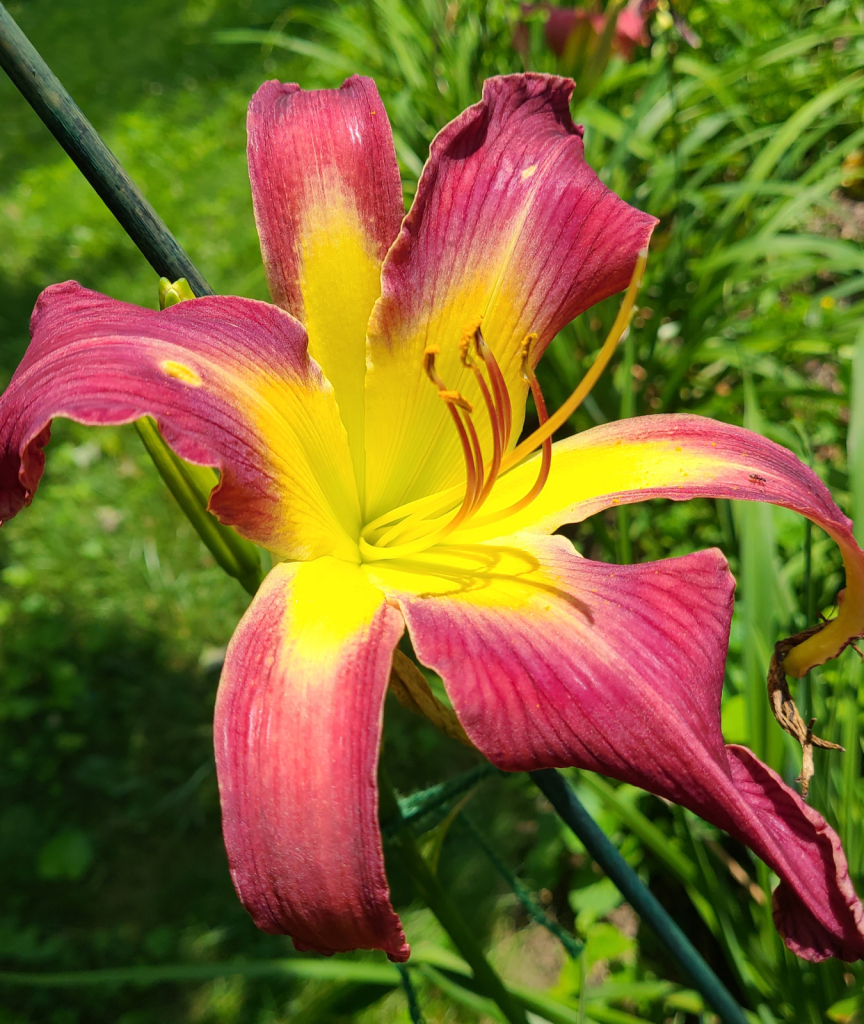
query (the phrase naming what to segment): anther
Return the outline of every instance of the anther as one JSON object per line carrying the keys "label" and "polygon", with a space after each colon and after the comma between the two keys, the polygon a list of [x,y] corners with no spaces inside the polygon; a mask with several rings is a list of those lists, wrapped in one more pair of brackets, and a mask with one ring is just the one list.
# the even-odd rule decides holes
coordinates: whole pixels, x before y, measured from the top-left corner
{"label": "anther", "polygon": [[436,356],[440,354],[440,348],[436,345],[430,345],[425,348],[423,354],[423,367],[424,371],[431,381],[439,387],[439,390],[447,390],[435,368],[435,362]]}
{"label": "anther", "polygon": [[470,402],[458,391],[439,389],[439,397],[444,401],[449,404],[455,405],[469,413],[473,413],[473,408]]}
{"label": "anther", "polygon": [[533,345],[537,340],[539,336],[537,332],[529,332],[524,338],[521,345],[521,376],[525,383],[530,384],[534,378],[534,374],[529,362],[530,353]]}
{"label": "anther", "polygon": [[467,368],[472,368],[473,364],[469,358],[469,351],[472,338],[464,335],[463,336],[459,343],[460,359],[463,366]]}
{"label": "anther", "polygon": [[436,345],[426,346],[423,355],[423,368],[428,377],[439,388],[439,397],[449,405],[458,407],[470,414],[474,411],[472,406],[459,391],[448,389],[435,368],[435,358],[440,352],[440,348]]}
{"label": "anther", "polygon": [[460,352],[465,352],[467,354],[471,344],[475,339],[477,333],[480,329],[483,321],[483,316],[479,315],[466,323],[463,328],[459,344]]}

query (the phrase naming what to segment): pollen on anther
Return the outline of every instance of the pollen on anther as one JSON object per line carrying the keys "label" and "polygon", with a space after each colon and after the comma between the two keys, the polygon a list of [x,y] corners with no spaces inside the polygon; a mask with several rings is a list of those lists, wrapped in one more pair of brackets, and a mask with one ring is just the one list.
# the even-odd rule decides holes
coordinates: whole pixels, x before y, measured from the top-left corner
{"label": "pollen on anther", "polygon": [[447,403],[455,405],[469,413],[473,413],[473,407],[469,401],[458,391],[446,390],[439,390],[439,397]]}
{"label": "pollen on anther", "polygon": [[529,332],[524,338],[520,346],[521,368],[521,376],[526,383],[530,383],[532,374],[529,364],[529,359],[532,346],[537,340],[539,336],[537,332]]}
{"label": "pollen on anther", "polygon": [[471,343],[475,338],[477,332],[482,325],[483,319],[483,315],[481,314],[466,322],[462,329],[460,341],[460,350],[467,351]]}
{"label": "pollen on anther", "polygon": [[179,380],[193,387],[200,387],[203,383],[201,377],[191,368],[183,364],[173,360],[165,360],[160,363],[160,367],[164,373],[171,377]]}
{"label": "pollen on anther", "polygon": [[440,348],[436,345],[430,345],[424,349],[422,362],[424,371],[430,379],[437,383],[437,375],[435,372],[435,362],[436,356],[440,354]]}

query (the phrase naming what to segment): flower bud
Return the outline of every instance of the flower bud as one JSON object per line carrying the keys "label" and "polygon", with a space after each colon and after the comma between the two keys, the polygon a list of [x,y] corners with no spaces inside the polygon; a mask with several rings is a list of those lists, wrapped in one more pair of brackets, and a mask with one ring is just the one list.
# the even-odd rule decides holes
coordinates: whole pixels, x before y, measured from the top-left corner
{"label": "flower bud", "polygon": [[181,278],[172,283],[167,277],[160,277],[158,288],[160,310],[163,310],[180,302],[196,298],[185,278]]}

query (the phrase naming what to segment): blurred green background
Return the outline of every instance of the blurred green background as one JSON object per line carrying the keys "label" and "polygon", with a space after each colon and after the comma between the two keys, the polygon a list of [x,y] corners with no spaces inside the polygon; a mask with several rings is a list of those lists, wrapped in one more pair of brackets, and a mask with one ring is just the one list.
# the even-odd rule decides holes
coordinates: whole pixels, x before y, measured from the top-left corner
{"label": "blurred green background", "polygon": [[[651,39],[629,62],[550,53],[544,39],[545,13],[498,0],[362,0],[285,5],[281,0],[19,0],[6,5],[218,292],[266,298],[245,166],[245,106],[265,77],[331,87],[355,71],[375,76],[393,124],[408,202],[434,132],[473,101],[487,75],[528,69],[572,73],[592,86],[574,108],[592,165],[618,194],[661,218],[634,328],[611,371],[572,420],[574,430],[625,415],[688,410],[749,426],[790,447],[827,481],[841,507],[864,523],[864,251],[864,183],[856,178],[864,136],[864,5],[846,0],[684,0],[659,9],[648,20]],[[8,972],[80,971],[77,986],[0,985],[0,1024],[222,1022],[408,1021],[403,992],[364,981],[299,981],[253,965],[294,954],[289,940],[257,933],[233,894],[222,849],[211,745],[212,704],[224,647],[249,598],[214,564],[156,475],[132,428],[92,431],[57,421],[43,484],[31,508],[0,530],[0,964]],[[575,963],[527,913],[459,820],[437,824],[423,840],[506,980],[551,992],[561,1010],[549,1020],[691,1024],[712,1019],[672,962],[523,777],[486,780],[466,811],[552,916],[588,942]],[[748,852],[692,816],[632,789],[573,772],[584,801],[757,1022],[860,1022],[862,969],[838,963],[802,964],[784,950],[770,921],[771,876]],[[589,558],[635,562],[719,544],[740,580],[723,708],[726,739],[746,742],[792,782],[801,755],[769,718],[764,679],[773,642],[831,612],[843,579],[838,552],[821,532],[783,509],[701,500],[682,505],[654,502],[597,516],[567,533]],[[13,87],[0,79],[0,379],[6,384],[26,347],[28,315],[41,288],[68,277],[123,300],[156,307],[156,277]],[[861,666],[850,651],[842,659],[800,682],[798,703],[847,754],[818,753],[811,801],[840,832],[862,892]],[[388,701],[384,758],[402,794],[470,769],[477,759]],[[551,346],[540,375],[550,406],[565,398],[589,363],[618,307],[612,299],[569,326]],[[426,967],[413,975],[428,1022],[495,1019],[454,974]],[[439,953],[446,941],[397,873],[393,891],[413,943]],[[92,969],[145,967],[137,985],[94,983]],[[177,964],[191,969],[189,981],[165,980]],[[220,974],[219,963],[239,958],[248,966]]]}

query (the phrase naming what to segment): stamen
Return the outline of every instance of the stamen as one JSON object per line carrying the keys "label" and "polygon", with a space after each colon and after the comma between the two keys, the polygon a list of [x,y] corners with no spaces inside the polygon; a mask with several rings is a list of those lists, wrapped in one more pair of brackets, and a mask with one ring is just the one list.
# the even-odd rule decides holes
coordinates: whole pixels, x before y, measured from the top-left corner
{"label": "stamen", "polygon": [[[439,397],[445,402],[458,432],[466,468],[466,487],[461,507],[448,526],[448,532],[458,526],[471,511],[483,486],[483,466],[481,446],[471,416],[473,408],[460,392],[448,389],[435,368],[435,359],[441,349],[435,345],[426,347],[423,356],[423,367],[428,377],[439,389]],[[412,526],[409,518],[393,526],[376,541],[375,547],[384,547],[390,541],[405,534]],[[366,539],[361,536],[361,544]]]}
{"label": "stamen", "polygon": [[[478,436],[470,415],[465,416],[465,424],[470,435],[475,461],[476,473],[475,482],[480,486],[469,502],[467,490],[461,507],[454,517],[436,532],[436,543],[474,517],[485,502],[498,478],[504,450],[509,442],[512,425],[512,412],[508,389],[494,355],[484,341],[480,328],[481,316],[464,329],[459,344],[461,362],[473,372],[490,418],[493,444],[493,457],[484,480],[484,464]],[[379,545],[398,538],[406,543],[429,532],[430,521],[418,512],[389,530],[378,541]],[[435,356],[441,352],[438,346],[430,346],[424,353],[424,366],[429,377],[439,388],[439,395],[447,401],[453,395],[463,397],[457,392],[442,391],[443,382],[434,367]],[[494,393],[493,397],[479,368],[469,356],[473,330],[474,347],[486,367]]]}
{"label": "stamen", "polygon": [[[474,470],[473,476],[470,482],[473,488],[467,484],[462,503],[456,514],[442,526],[434,532],[434,539],[436,543],[458,528],[473,514],[473,510],[479,506],[482,489],[482,453],[478,435],[471,417],[463,413],[464,420],[463,429],[467,428],[467,433],[470,438]],[[378,545],[387,544],[395,540],[400,540],[400,547],[418,539],[430,536],[430,527],[434,528],[437,524],[436,520],[428,518],[429,509],[423,514],[416,514],[394,526],[378,539]]]}
{"label": "stamen", "polygon": [[[478,519],[472,517],[471,522],[472,527],[483,527],[507,518],[531,504],[544,488],[550,472],[552,456],[552,442],[550,436],[543,440],[540,470],[533,486],[521,499],[504,509]],[[522,356],[521,376],[530,385],[541,429],[548,420],[548,414],[542,390],[529,361],[531,346],[539,336],[533,332],[523,340],[521,352]]]}
{"label": "stamen", "polygon": [[501,431],[505,450],[509,441],[512,429],[512,409],[508,390],[499,366],[491,350],[486,343],[478,326],[475,338],[478,354],[483,358],[495,393],[501,419]]}
{"label": "stamen", "polygon": [[456,406],[470,414],[473,412],[473,407],[458,391],[446,390],[439,390],[439,397],[448,404]]}
{"label": "stamen", "polygon": [[477,333],[480,329],[484,317],[480,315],[467,323],[463,329],[461,338],[459,344],[460,355],[463,365],[468,366],[470,349],[471,345],[474,341]]}
{"label": "stamen", "polygon": [[[366,525],[362,532],[363,541],[388,525],[390,530],[376,540],[376,547],[408,530],[419,521],[428,521],[430,514],[437,512],[443,513],[464,493],[462,487],[454,487],[443,493],[417,499],[384,513]],[[439,390],[439,395],[448,405],[457,407],[469,414],[473,412],[473,408],[460,392],[448,390],[436,369],[436,358],[440,353],[440,346],[430,345],[424,349],[422,360],[423,370]],[[463,436],[462,424],[460,420],[457,424],[464,455],[467,438]]]}
{"label": "stamen", "polygon": [[531,332],[524,337],[521,347],[521,374],[522,378],[526,383],[530,384],[534,374],[529,362],[531,346],[536,342],[539,336],[536,332]]}
{"label": "stamen", "polygon": [[[469,345],[471,339],[464,334],[460,346],[461,361],[465,367],[472,370],[489,414],[493,444],[493,457],[483,487],[475,502],[474,511],[483,504],[497,478],[503,453],[507,440],[503,433],[503,429],[500,405],[494,401],[480,369],[470,357]],[[480,327],[476,326],[474,336],[475,343],[480,334]]]}
{"label": "stamen", "polygon": [[[417,499],[380,517],[363,528],[359,542],[361,553],[367,560],[402,558],[425,551],[470,520],[474,526],[482,527],[507,518],[529,505],[541,492],[550,474],[553,434],[581,404],[609,362],[630,323],[647,260],[647,249],[639,252],[631,280],[612,328],[588,372],[573,393],[552,416],[548,415],[545,401],[531,364],[531,350],[539,335],[527,334],[521,346],[523,378],[532,390],[540,426],[505,456],[512,429],[512,412],[509,391],[495,356],[481,335],[480,318],[465,329],[459,343],[462,364],[473,372],[490,419],[493,445],[493,456],[486,473],[479,438],[472,419],[473,408],[460,392],[448,389],[435,368],[435,358],[441,352],[437,345],[424,349],[423,366],[428,378],[435,384],[457,427],[466,467],[466,484],[459,509],[445,524],[440,522],[458,499],[459,487],[454,487],[422,499]],[[474,518],[502,474],[515,467],[542,445],[539,473],[532,488],[518,501],[504,509],[479,519]],[[477,363],[471,357],[471,341],[488,374],[488,385]],[[367,538],[387,524],[394,524],[372,543]],[[398,537],[404,542],[387,546]]]}
{"label": "stamen", "polygon": [[435,358],[440,352],[439,346],[428,346],[424,351],[424,368],[430,379],[439,388],[439,396],[446,404],[459,434],[466,466],[467,479],[465,495],[463,501],[463,509],[470,508],[482,485],[483,464],[479,441],[471,417],[473,408],[460,392],[448,389],[435,368]]}

